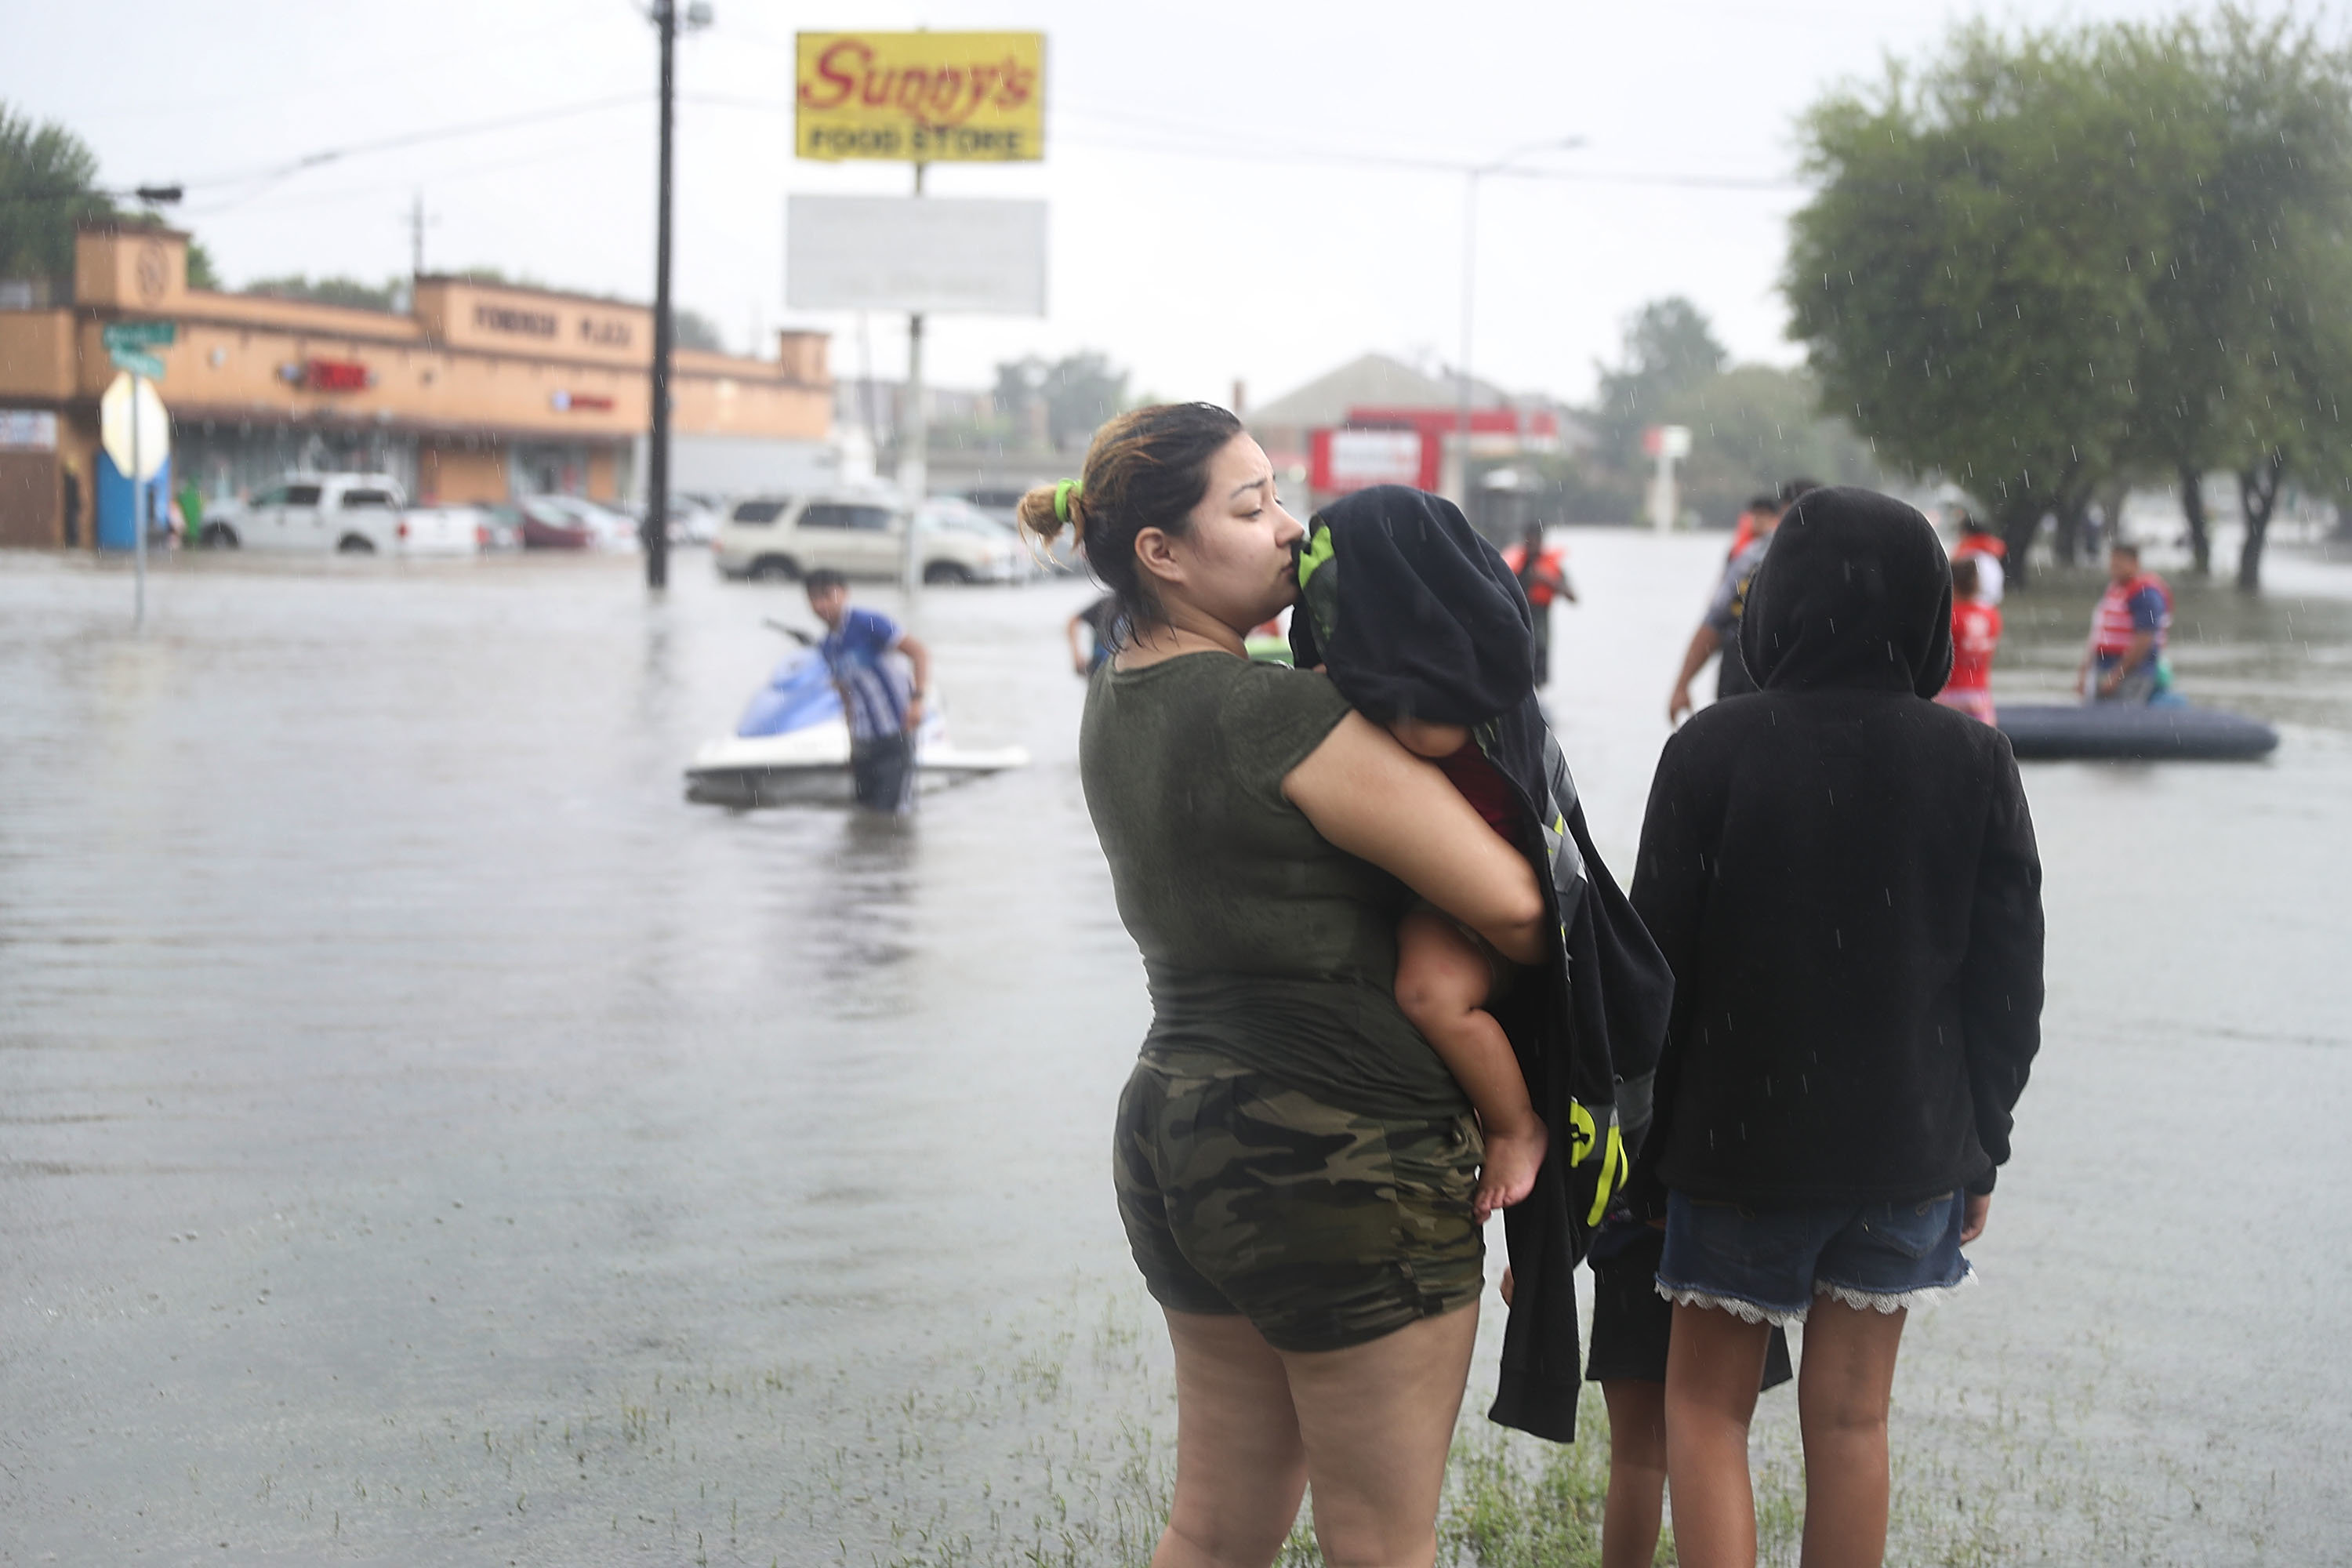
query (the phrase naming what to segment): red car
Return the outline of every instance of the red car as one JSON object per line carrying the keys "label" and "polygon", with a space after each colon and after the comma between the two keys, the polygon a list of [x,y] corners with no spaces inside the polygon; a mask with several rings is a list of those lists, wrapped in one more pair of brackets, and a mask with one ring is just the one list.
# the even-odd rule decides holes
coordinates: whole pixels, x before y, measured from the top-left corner
{"label": "red car", "polygon": [[596,532],[586,520],[562,504],[562,498],[542,496],[523,499],[519,504],[520,541],[525,549],[587,550],[595,547]]}

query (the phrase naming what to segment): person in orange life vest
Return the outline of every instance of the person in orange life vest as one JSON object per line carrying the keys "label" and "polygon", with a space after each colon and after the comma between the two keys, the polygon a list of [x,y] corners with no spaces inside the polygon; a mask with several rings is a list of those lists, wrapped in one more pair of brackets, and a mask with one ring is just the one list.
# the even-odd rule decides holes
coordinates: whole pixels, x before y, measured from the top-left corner
{"label": "person in orange life vest", "polygon": [[1760,494],[1751,498],[1738,519],[1727,561],[1735,558],[1753,542],[1759,532],[1767,531],[1777,522],[1781,508],[1774,496]]}
{"label": "person in orange life vest", "polygon": [[2004,593],[2006,543],[1964,509],[1957,516],[1959,537],[1949,553],[1955,563],[1965,559],[1977,562],[1979,585],[1978,595],[1984,605],[1998,607]]}
{"label": "person in orange life vest", "polygon": [[2162,579],[2142,570],[2137,546],[2119,539],[2109,552],[2109,584],[2095,609],[2091,637],[2078,672],[2077,685],[2085,701],[2147,704],[2168,686],[2161,658],[2171,621],[2171,595]]}
{"label": "person in orange life vest", "polygon": [[1935,700],[1990,725],[1996,724],[1996,710],[1989,688],[1990,669],[2001,635],[2002,618],[1999,609],[1982,600],[1981,557],[1958,556],[1951,563],[1953,598],[1951,624],[1954,658],[1950,676]]}
{"label": "person in orange life vest", "polygon": [[1564,564],[1565,551],[1559,546],[1546,547],[1541,524],[1531,521],[1526,525],[1521,542],[1501,552],[1503,562],[1518,580],[1534,613],[1533,650],[1536,686],[1539,689],[1549,684],[1550,608],[1557,598],[1576,604],[1578,598]]}

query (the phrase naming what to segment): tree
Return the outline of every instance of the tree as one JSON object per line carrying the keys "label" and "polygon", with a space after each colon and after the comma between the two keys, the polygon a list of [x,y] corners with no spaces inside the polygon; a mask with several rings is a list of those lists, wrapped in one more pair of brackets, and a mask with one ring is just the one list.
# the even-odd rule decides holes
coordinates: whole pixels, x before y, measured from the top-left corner
{"label": "tree", "polygon": [[[54,121],[37,125],[0,105],[0,277],[70,279],[74,269],[75,230],[84,223],[110,219],[159,227],[163,220],[151,213],[127,213],[99,187],[97,157],[75,133]],[[206,248],[192,238],[187,247],[187,284],[194,289],[217,289],[221,282]]]}
{"label": "tree", "polygon": [[2070,535],[2126,434],[2142,332],[2144,298],[2122,259],[2153,239],[2129,133],[2111,98],[2091,88],[2096,70],[2078,35],[2029,34],[2012,42],[1977,24],[1959,29],[1946,56],[1916,81],[1895,67],[1874,98],[1837,92],[1810,111],[1801,128],[1804,164],[1822,188],[1795,218],[1783,286],[1827,407],[1846,414],[1885,458],[1920,471],[1939,471],[1978,496],[2005,538],[2021,580],[2029,545],[2047,513]]}
{"label": "tree", "polygon": [[1867,443],[1843,422],[1820,416],[1820,392],[1808,373],[1748,363],[1726,369],[1665,399],[1657,411],[1659,422],[1686,426],[1694,431],[1693,451],[1679,474],[1683,500],[1709,522],[1729,523],[1752,495],[1790,477],[1806,476],[1826,483],[1881,485],[1885,479]]}
{"label": "tree", "polygon": [[1083,447],[1100,426],[1128,404],[1128,372],[1113,368],[1105,355],[1097,351],[1083,351],[1049,363],[1036,355],[998,364],[992,396],[999,418],[1016,438],[1041,430],[1048,445],[1056,451]]}
{"label": "tree", "polygon": [[1666,403],[1721,372],[1729,356],[1704,314],[1688,300],[1676,295],[1645,304],[1623,321],[1622,361],[1617,367],[1599,366],[1599,393],[1594,426],[1602,450],[1613,454],[1631,449],[1643,427],[1663,422]]}
{"label": "tree", "polygon": [[97,186],[98,163],[95,154],[71,132],[54,122],[37,124],[0,106],[0,277],[68,279],[74,273],[74,231],[82,223],[115,216],[114,203]]}
{"label": "tree", "polygon": [[392,311],[404,283],[398,279],[388,279],[381,286],[368,284],[345,276],[322,277],[314,281],[304,274],[298,273],[257,279],[247,284],[242,292],[251,295],[381,311]]}
{"label": "tree", "polygon": [[1571,464],[1549,482],[1569,516],[1629,515],[1638,509],[1650,466],[1640,447],[1640,432],[1651,424],[1684,424],[1694,430],[1694,450],[1679,472],[1684,501],[1709,523],[1728,526],[1750,496],[1789,477],[1806,474],[1832,482],[1875,483],[1883,477],[1867,446],[1843,422],[1820,416],[1818,389],[1807,374],[1757,364],[1731,365],[1706,315],[1687,300],[1677,297],[1650,302],[1625,319],[1622,363],[1600,366],[1598,406],[1590,417],[1597,437],[1589,463]]}
{"label": "tree", "polygon": [[2347,470],[2334,398],[2352,375],[2352,346],[2328,301],[2342,300],[2352,269],[2346,237],[2352,212],[2352,56],[2323,47],[2310,28],[2225,9],[2210,28],[2193,22],[2113,29],[2104,54],[2109,85],[2145,110],[2172,177],[2162,191],[2167,249],[2137,258],[2148,299],[2148,347],[2139,373],[2142,397],[2133,446],[2143,468],[2179,486],[2197,574],[2210,571],[2210,545],[2203,497],[2207,474],[2222,468],[2236,475],[2246,533],[2238,568],[2241,586],[2257,587],[2268,522],[2287,475],[2340,485]]}
{"label": "tree", "polygon": [[714,353],[726,353],[726,348],[722,332],[715,321],[693,310],[677,306],[672,311],[673,341],[677,348]]}
{"label": "tree", "polygon": [[2069,559],[2092,496],[2142,476],[2179,484],[2200,570],[2209,555],[2201,486],[2215,467],[2237,474],[2248,533],[2240,582],[2255,586],[2269,514],[2288,475],[2334,484],[2352,470],[2336,403],[2352,379],[2352,337],[2329,309],[2352,276],[2352,68],[2305,27],[2225,8],[2214,20],[2003,35],[1979,25],[1963,27],[1916,79],[1896,67],[1875,94],[1832,93],[1804,121],[1805,163],[1822,188],[1796,219],[1783,286],[1825,396],[1895,461],[1955,479],[1980,499],[2009,542],[2018,573],[2045,515],[2057,517],[2060,559]]}

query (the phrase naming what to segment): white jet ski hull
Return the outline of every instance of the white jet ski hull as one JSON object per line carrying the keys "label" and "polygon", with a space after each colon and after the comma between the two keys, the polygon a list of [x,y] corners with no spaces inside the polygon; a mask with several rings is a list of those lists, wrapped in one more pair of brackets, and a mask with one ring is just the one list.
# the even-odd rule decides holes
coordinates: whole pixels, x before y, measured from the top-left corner
{"label": "white jet ski hull", "polygon": [[[847,726],[837,719],[782,734],[753,737],[731,736],[709,742],[698,750],[687,770],[687,797],[696,802],[746,807],[787,805],[846,805],[853,799]],[[941,738],[919,738],[917,747],[917,789],[926,793],[1030,763],[1029,753],[1022,747],[966,748]]]}

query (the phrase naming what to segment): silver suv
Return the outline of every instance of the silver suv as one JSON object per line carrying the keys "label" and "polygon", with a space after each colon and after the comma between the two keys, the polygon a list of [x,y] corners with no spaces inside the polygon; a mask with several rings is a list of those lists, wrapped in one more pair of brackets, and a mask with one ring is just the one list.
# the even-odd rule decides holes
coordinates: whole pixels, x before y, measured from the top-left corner
{"label": "silver suv", "polygon": [[[903,498],[890,491],[866,489],[820,492],[801,497],[752,497],[735,501],[717,536],[713,556],[726,577],[794,579],[812,570],[829,569],[852,577],[896,579],[903,569],[908,512]],[[914,514],[922,580],[930,584],[1019,581],[1032,574],[1035,565],[1013,530],[960,499],[934,498]]]}

